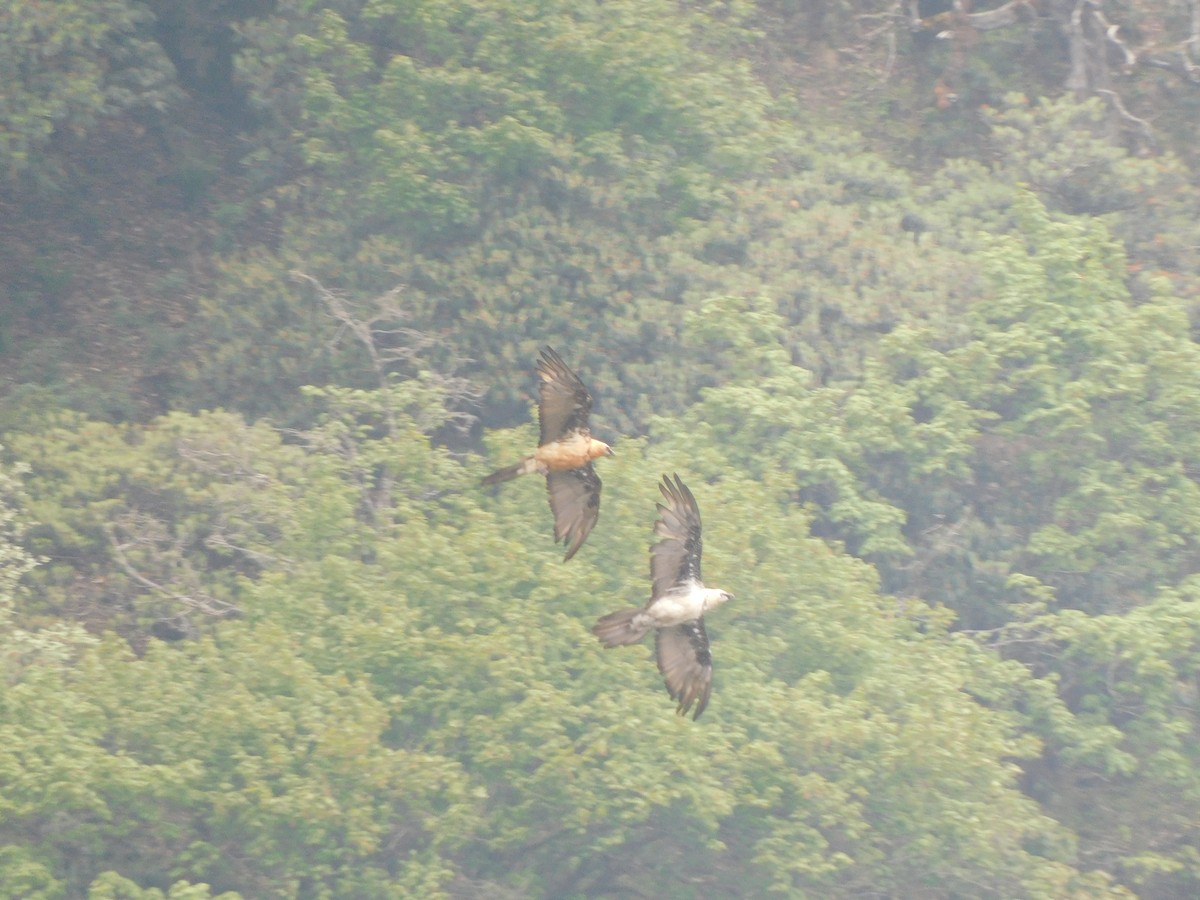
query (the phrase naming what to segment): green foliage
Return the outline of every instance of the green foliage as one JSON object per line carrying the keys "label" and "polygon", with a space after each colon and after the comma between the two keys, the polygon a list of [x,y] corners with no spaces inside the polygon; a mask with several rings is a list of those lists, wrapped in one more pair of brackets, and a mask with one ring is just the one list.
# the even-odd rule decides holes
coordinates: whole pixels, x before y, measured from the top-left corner
{"label": "green foliage", "polygon": [[[44,665],[57,666],[69,663],[79,649],[90,644],[93,640],[73,622],[53,622],[42,628],[30,629],[23,627],[18,614],[21,599],[20,581],[36,567],[38,560],[26,550],[22,543],[26,538],[30,524],[23,508],[28,501],[19,480],[27,474],[26,467],[19,465],[0,467],[0,685],[15,682],[27,668]],[[12,862],[4,866],[5,878],[16,879],[9,887],[14,895],[25,890],[24,879],[40,883],[42,869],[35,863]]]}
{"label": "green foliage", "polygon": [[16,174],[28,172],[43,180],[56,175],[43,153],[54,135],[83,136],[99,119],[138,109],[163,109],[174,95],[171,64],[151,36],[152,20],[145,7],[127,0],[101,0],[85,3],[28,3],[10,0],[0,8],[0,78],[6,89],[0,116],[0,169],[10,181]]}
{"label": "green foliage", "polygon": [[[779,502],[806,504],[815,528],[876,563],[889,594],[937,599],[954,609],[963,625],[1026,667],[1037,680],[1016,686],[1003,702],[1021,710],[1027,730],[1045,740],[1044,759],[1026,764],[1027,784],[1051,814],[1076,828],[1087,867],[1119,874],[1122,882],[1159,896],[1187,894],[1195,876],[1189,845],[1197,785],[1187,746],[1198,724],[1191,693],[1192,603],[1173,597],[1188,584],[1199,539],[1195,471],[1187,453],[1200,433],[1200,363],[1181,302],[1164,291],[1136,304],[1125,287],[1125,258],[1099,221],[1053,216],[1027,194],[1012,204],[1013,233],[983,242],[975,260],[989,295],[952,320],[905,323],[883,338],[859,385],[825,388],[790,358],[787,322],[765,301],[715,300],[689,322],[696,344],[716,348],[738,376],[707,390],[682,429],[669,420],[655,424],[668,456],[684,455],[713,478],[738,469],[771,485]],[[1128,816],[1112,812],[1149,797],[1175,797],[1158,828],[1127,828]],[[1152,691],[1146,708],[1123,692]]]}
{"label": "green foliage", "polygon": [[[998,239],[977,255],[978,270],[992,286],[990,299],[972,306],[958,322],[903,325],[881,340],[879,360],[867,362],[861,386],[823,388],[788,359],[786,324],[780,315],[730,299],[706,305],[693,320],[694,342],[743,359],[756,346],[756,366],[740,365],[739,378],[708,390],[687,426],[727,449],[711,462],[715,471],[732,464],[758,474],[777,469],[793,473],[799,500],[817,504],[821,527],[881,565],[888,589],[979,604],[987,596],[1008,605],[1032,587],[1028,580],[1010,594],[1010,577],[1028,574],[1052,589],[1059,604],[1099,612],[1122,609],[1186,574],[1197,543],[1196,488],[1183,451],[1200,428],[1195,349],[1186,336],[1186,320],[1177,301],[1165,295],[1138,306],[1131,303],[1123,283],[1123,257],[1101,228],[1076,220],[1055,222],[1028,196],[1014,207],[1019,237]],[[970,624],[996,624],[1007,619],[1006,607],[960,607]]]}
{"label": "green foliage", "polygon": [[[1173,157],[1134,158],[1110,142],[1111,108],[999,94],[999,85],[1034,84],[1048,29],[988,36],[972,49],[941,41],[918,64],[872,5],[603,3],[349,0],[240,5],[237,13],[201,3],[9,5],[0,68],[10,66],[0,159],[9,174],[51,178],[49,140],[87,136],[100,118],[165,104],[170,80],[144,5],[191,88],[214,88],[236,28],[238,78],[259,118],[236,155],[246,180],[230,181],[220,151],[196,139],[165,176],[201,220],[212,189],[221,254],[204,289],[178,271],[154,283],[199,307],[188,323],[121,301],[108,321],[79,315],[84,288],[124,259],[85,264],[72,235],[17,248],[3,287],[17,305],[51,300],[75,330],[49,335],[4,384],[5,455],[0,481],[0,894],[31,897],[726,896],[1191,896],[1197,894],[1197,544],[1198,351],[1188,335],[1200,248],[1195,180]],[[586,630],[597,615],[643,599],[657,473],[676,470],[694,487],[706,514],[705,576],[738,597],[709,618],[718,685],[699,723],[675,718],[647,646],[605,653]],[[529,450],[536,428],[469,430],[529,419],[533,360],[542,343],[556,345],[596,394],[595,430],[619,449],[599,467],[606,484],[600,526],[568,567],[556,554],[540,479],[480,490],[477,477]],[[66,383],[76,338],[143,330],[175,378],[154,403],[234,409],[110,425],[51,410],[95,389],[90,373],[64,391],[13,384],[26,372]],[[953,68],[960,105],[936,112],[893,90],[917,66]],[[824,121],[851,110],[881,145]],[[10,347],[24,342],[22,316],[2,322]],[[448,452],[478,438],[488,461]]]}
{"label": "green foliage", "polygon": [[[423,838],[401,831],[393,836],[398,864],[368,852],[389,842],[378,813],[391,810],[384,820],[415,825],[426,803],[437,802],[437,828],[455,829],[453,766],[438,774],[406,753],[386,749],[378,738],[385,716],[381,705],[341,677],[321,678],[295,656],[285,636],[268,628],[256,635],[231,629],[221,646],[194,643],[185,655],[158,644],[140,661],[109,642],[84,659],[77,670],[64,678],[34,677],[11,690],[5,704],[6,842],[36,841],[38,860],[84,884],[117,861],[164,887],[179,878],[204,880],[218,891],[233,887],[250,896],[294,896],[298,891],[341,896],[377,896],[393,875],[411,876],[403,860]],[[31,754],[43,760],[36,768],[21,766],[20,759]],[[264,658],[264,641],[274,650]]]}
{"label": "green foliage", "polygon": [[[372,296],[401,284],[408,326],[430,335],[456,334],[428,358],[432,369],[450,372],[462,357],[495,371],[526,363],[534,340],[497,342],[497,323],[518,325],[565,343],[595,334],[582,314],[611,318],[610,344],[624,360],[655,338],[672,339],[673,304],[644,300],[659,295],[666,276],[653,244],[662,236],[684,231],[728,202],[719,179],[740,176],[767,162],[764,145],[791,146],[767,118],[768,99],[744,66],[711,53],[738,30],[667,3],[610,3],[590,8],[568,3],[502,6],[465,0],[452,4],[346,3],[314,10],[307,4],[279,3],[273,16],[242,26],[241,76],[269,123],[270,140],[251,170],[271,184],[258,213],[273,222],[281,239],[269,253],[254,247],[231,258],[198,323],[197,341],[219,337],[221,349],[198,360],[192,383],[206,396],[257,413],[265,407],[252,388],[268,377],[276,387],[299,387],[297,367],[307,367],[309,383],[358,382],[355,359],[328,353],[324,309],[290,284],[290,270],[300,270],[355,297]],[[507,385],[494,387],[488,407],[511,410],[520,397]],[[648,372],[623,378],[636,396],[652,381]],[[634,418],[621,409],[618,423]]]}
{"label": "green foliage", "polygon": [[237,577],[258,573],[266,561],[289,552],[281,532],[291,516],[285,472],[302,463],[296,454],[278,453],[269,468],[260,468],[263,453],[280,445],[278,435],[265,426],[248,427],[236,417],[215,412],[199,419],[178,415],[167,416],[154,427],[138,430],[66,416],[47,422],[41,430],[14,436],[13,451],[29,462],[27,509],[38,524],[26,534],[30,549],[47,560],[32,576],[38,613],[66,614],[131,633],[150,630],[186,635],[208,618],[236,614]]}
{"label": "green foliage", "polygon": [[19,513],[18,504],[21,500],[19,478],[27,472],[24,466],[6,467],[0,470],[0,597],[5,602],[11,602],[11,597],[20,578],[34,567],[36,561],[19,545],[25,526]]}
{"label": "green foliage", "polygon": [[[1030,773],[1031,789],[1054,815],[1077,831],[1085,857],[1148,897],[1189,894],[1200,876],[1191,848],[1196,838],[1192,816],[1200,789],[1195,773],[1196,689],[1194,673],[1200,647],[1195,578],[1190,578],[1145,605],[1122,615],[1088,616],[1074,610],[1010,629],[1010,638],[1025,644],[1032,659],[1050,660],[1060,672],[1058,691],[1091,729],[1112,729],[1120,734],[1118,753],[1094,754],[1075,742],[1052,741],[1053,755],[1072,759],[1072,766],[1034,766]],[[1092,785],[1102,779],[1107,785],[1099,792]]]}
{"label": "green foliage", "polygon": [[192,884],[182,881],[176,882],[165,893],[157,888],[143,889],[134,882],[114,872],[110,871],[100,875],[89,887],[87,896],[89,900],[240,900],[241,895],[233,892],[223,893],[214,898],[208,885],[200,884]]}
{"label": "green foliage", "polygon": [[[911,383],[926,416],[965,403],[992,419],[975,440],[969,492],[982,491],[986,504],[964,495],[957,520],[965,524],[984,517],[993,536],[1008,532],[1014,542],[1007,569],[1033,575],[1054,589],[1059,604],[1096,612],[1121,610],[1146,598],[1156,585],[1175,583],[1189,571],[1199,523],[1191,515],[1197,492],[1182,451],[1200,426],[1194,380],[1195,348],[1186,338],[1186,322],[1178,302],[1167,295],[1133,306],[1123,284],[1123,256],[1102,231],[1077,220],[1057,223],[1024,201],[1018,213],[1023,239],[999,244],[981,260],[997,290],[992,300],[973,309],[972,338],[922,361],[899,346],[908,334],[889,347],[889,376]],[[934,525],[933,515],[910,517],[911,534]],[[901,504],[915,513],[912,493]]]}
{"label": "green foliage", "polygon": [[713,73],[689,47],[690,33],[704,28],[703,18],[682,16],[665,4],[619,3],[588,9],[565,3],[505,7],[465,0],[454,4],[349,3],[313,11],[307,4],[279,4],[272,18],[245,27],[242,69],[256,103],[276,114],[303,163],[325,176],[310,188],[294,185],[319,203],[353,204],[360,224],[351,238],[356,244],[371,235],[398,232],[420,247],[441,235],[456,236],[493,211],[511,212],[525,192],[546,181],[545,191],[568,176],[620,172],[636,160],[653,197],[645,196],[644,212],[660,218],[664,190],[687,190],[685,179],[701,177],[695,166],[711,157],[717,162],[738,157],[737,138],[764,103],[738,65],[726,65]]}
{"label": "green foliage", "polygon": [[[1021,679],[974,646],[946,634],[946,616],[915,600],[902,605],[878,593],[871,569],[807,536],[808,514],[778,507],[774,491],[743,476],[710,483],[684,469],[707,514],[706,575],[739,597],[709,623],[719,675],[714,704],[699,723],[673,716],[646,647],[604,652],[586,631],[595,616],[646,594],[645,553],[656,494],[645,472],[675,465],[668,447],[625,441],[605,469],[603,524],[570,566],[562,566],[550,537],[543,485],[529,478],[487,494],[416,430],[364,427],[369,409],[396,409],[394,398],[324,392],[327,421],[298,448],[217,415],[168,418],[118,465],[114,445],[89,444],[126,478],[156,459],[159,486],[208,502],[229,486],[237,458],[210,449],[218,435],[252,447],[260,490],[239,483],[245,521],[259,521],[284,503],[273,555],[237,584],[242,619],[218,625],[209,638],[173,644],[150,641],[139,657],[114,637],[81,651],[76,664],[24,669],[0,703],[0,770],[4,775],[2,843],[15,847],[10,877],[63,893],[207,890],[254,896],[503,893],[563,896],[619,885],[680,896],[757,892],[844,894],[875,884],[898,893],[951,896],[987,882],[1001,895],[1079,896],[1106,893],[1106,879],[1079,871],[1069,835],[1019,792],[1013,761],[1037,752],[1012,708],[971,699],[998,674],[1019,694]],[[362,526],[363,475],[386,463],[396,489]],[[168,463],[184,438],[206,468]],[[34,476],[31,501],[70,469]],[[532,435],[497,436],[505,455]],[[222,572],[195,569],[207,584],[220,584]],[[47,437],[24,446],[51,456]]]}
{"label": "green foliage", "polygon": [[1170,154],[1154,158],[1136,158],[1107,139],[1106,109],[1097,98],[1081,104],[1068,99],[1033,102],[1022,96],[1008,96],[1002,108],[986,111],[991,146],[1005,177],[1028,185],[1049,208],[1085,215],[1108,215],[1113,235],[1122,240],[1139,295],[1148,296],[1156,292],[1151,280],[1169,272],[1175,294],[1192,302],[1200,293],[1200,284],[1194,275],[1200,265],[1200,198],[1191,173]]}

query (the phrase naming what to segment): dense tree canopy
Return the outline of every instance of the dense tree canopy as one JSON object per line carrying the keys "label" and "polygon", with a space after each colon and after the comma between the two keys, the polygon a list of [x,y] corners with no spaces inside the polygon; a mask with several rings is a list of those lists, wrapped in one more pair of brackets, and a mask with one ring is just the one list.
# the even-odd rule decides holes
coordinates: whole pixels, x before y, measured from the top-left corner
{"label": "dense tree canopy", "polygon": [[[1200,533],[1199,195],[1195,185],[1195,21],[1180,4],[1057,4],[733,3],[338,0],[113,2],[0,5],[0,550],[0,895],[50,898],[796,896],[1169,898],[1199,895]],[[716,668],[712,703],[697,722],[675,716],[647,645],[607,653],[588,631],[598,615],[645,600],[658,478],[678,472],[704,511],[704,573],[736,598],[705,618]],[[549,343],[590,386],[596,435],[611,443],[598,526],[564,566],[538,478],[485,489],[478,479],[535,443],[533,359]]]}
{"label": "dense tree canopy", "polygon": [[166,54],[152,36],[153,18],[142,4],[125,0],[102,0],[98,2],[30,3],[8,0],[0,5],[0,77],[5,85],[0,108],[0,171],[7,178],[30,173],[39,178],[54,178],[53,156],[43,155],[52,138],[82,137],[101,119],[139,110],[162,109],[177,93]]}

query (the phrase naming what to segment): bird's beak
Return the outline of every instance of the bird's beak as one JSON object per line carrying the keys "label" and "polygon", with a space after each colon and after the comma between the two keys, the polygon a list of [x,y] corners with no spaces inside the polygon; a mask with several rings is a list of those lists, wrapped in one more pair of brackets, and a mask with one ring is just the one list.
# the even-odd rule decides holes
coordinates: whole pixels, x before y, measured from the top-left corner
{"label": "bird's beak", "polygon": [[608,446],[606,455],[609,456],[615,456],[615,453],[611,447],[609,447]]}

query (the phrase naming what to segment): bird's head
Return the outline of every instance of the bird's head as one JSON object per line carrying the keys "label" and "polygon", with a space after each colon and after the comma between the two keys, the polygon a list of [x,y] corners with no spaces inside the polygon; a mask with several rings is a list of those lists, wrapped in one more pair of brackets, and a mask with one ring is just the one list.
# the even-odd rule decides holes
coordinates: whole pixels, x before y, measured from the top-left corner
{"label": "bird's head", "polygon": [[590,458],[593,459],[603,456],[615,456],[614,452],[609,445],[596,439],[591,439]]}
{"label": "bird's head", "polygon": [[711,609],[733,599],[733,595],[726,591],[719,589],[709,589],[706,594],[704,604],[706,610]]}

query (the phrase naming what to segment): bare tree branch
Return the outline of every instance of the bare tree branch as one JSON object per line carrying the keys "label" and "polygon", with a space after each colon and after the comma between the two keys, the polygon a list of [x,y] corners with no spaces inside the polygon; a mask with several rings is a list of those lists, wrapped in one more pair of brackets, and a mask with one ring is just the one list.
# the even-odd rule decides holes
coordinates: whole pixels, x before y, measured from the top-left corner
{"label": "bare tree branch", "polygon": [[274,567],[280,567],[288,571],[292,570],[295,565],[294,561],[286,557],[282,557],[248,547],[233,543],[225,532],[218,531],[204,538],[203,544],[206,548],[226,552],[232,555],[240,556],[263,568]]}
{"label": "bare tree branch", "polygon": [[184,439],[178,443],[177,448],[180,458],[190,463],[196,470],[216,476],[225,481],[237,481],[246,482],[255,487],[265,487],[271,483],[271,476],[256,470],[251,464],[252,460],[247,456],[239,456],[226,450],[212,450],[195,441]]}
{"label": "bare tree branch", "polygon": [[1096,93],[1107,98],[1122,120],[1134,126],[1138,131],[1147,145],[1156,150],[1158,145],[1152,128],[1148,122],[1131,114],[1127,109],[1117,93],[1107,89],[1097,89]]}
{"label": "bare tree branch", "polygon": [[987,31],[1014,25],[1024,21],[1029,21],[1037,16],[1037,10],[1036,3],[1031,0],[1012,0],[995,10],[965,13],[966,24],[978,31]]}
{"label": "bare tree branch", "polygon": [[[152,552],[157,552],[157,546],[166,536],[161,524],[145,516],[129,515],[122,523],[113,522],[105,523],[104,530],[117,562],[130,578],[153,593],[189,610],[217,618],[241,615],[241,610],[233,604],[198,592],[183,593],[173,588],[157,582],[135,567],[126,552],[137,547],[150,547]],[[118,531],[134,531],[123,540],[119,538]],[[177,559],[182,556],[177,542],[173,549]]]}
{"label": "bare tree branch", "polygon": [[1127,73],[1131,71],[1137,66],[1138,56],[1120,36],[1118,25],[1110,23],[1098,6],[1093,6],[1092,14],[1103,28],[1107,41],[1117,47],[1122,53],[1125,59],[1124,68]]}
{"label": "bare tree branch", "polygon": [[991,10],[969,11],[969,5],[955,0],[954,9],[919,19],[916,1],[908,3],[907,17],[912,30],[930,32],[955,41],[960,54],[938,81],[944,94],[952,90],[945,85],[962,66],[962,57],[969,51],[974,33],[991,31],[1034,21],[1054,22],[1067,45],[1067,71],[1063,86],[1080,98],[1093,95],[1104,97],[1110,106],[1114,131],[1119,128],[1131,133],[1142,148],[1157,151],[1160,146],[1150,121],[1134,114],[1116,84],[1117,78],[1130,75],[1140,69],[1157,69],[1171,72],[1189,85],[1200,86],[1200,0],[1187,0],[1188,34],[1170,42],[1155,40],[1139,44],[1128,27],[1110,19],[1101,0],[1010,0]]}
{"label": "bare tree branch", "polygon": [[[361,344],[368,354],[376,381],[381,389],[389,388],[397,377],[412,377],[422,368],[421,364],[431,348],[443,345],[435,336],[401,324],[408,318],[400,302],[402,288],[395,288],[372,300],[367,309],[359,311],[341,293],[328,289],[317,279],[303,272],[292,272],[294,278],[312,286],[339,326],[330,343],[336,343],[342,334],[349,333]],[[445,410],[446,422],[465,432],[477,418],[463,408],[477,403],[481,394],[467,379],[451,374],[441,373],[437,375],[438,384],[446,398]],[[449,367],[451,373],[469,360],[452,356]],[[388,410],[387,427],[394,433],[397,426],[394,411]]]}
{"label": "bare tree branch", "polygon": [[331,346],[337,344],[342,334],[348,331],[367,352],[380,387],[386,385],[389,375],[397,366],[410,363],[435,341],[423,332],[396,324],[406,317],[398,301],[403,289],[396,287],[375,299],[373,304],[375,309],[364,315],[352,309],[350,303],[343,294],[325,287],[319,280],[303,272],[292,272],[293,277],[312,286],[338,324],[338,328],[330,341]]}

